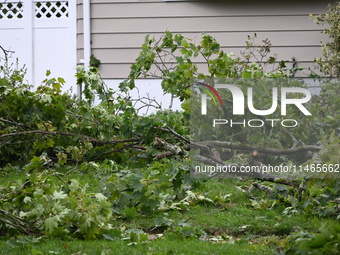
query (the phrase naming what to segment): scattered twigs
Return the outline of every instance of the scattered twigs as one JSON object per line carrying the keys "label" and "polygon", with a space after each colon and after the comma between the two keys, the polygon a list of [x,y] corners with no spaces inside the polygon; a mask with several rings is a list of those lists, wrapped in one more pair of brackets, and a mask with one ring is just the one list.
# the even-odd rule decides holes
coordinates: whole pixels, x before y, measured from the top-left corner
{"label": "scattered twigs", "polygon": [[136,101],[136,103],[138,102],[142,104],[137,110],[137,112],[139,112],[143,109],[146,108],[146,114],[148,114],[150,109],[150,108],[161,109],[162,109],[162,105],[155,100],[157,99],[152,99],[147,93],[147,96],[138,98]]}
{"label": "scattered twigs", "polygon": [[[133,99],[130,101],[135,101],[134,106],[137,110],[138,113],[142,110],[146,108],[145,112],[143,113],[148,114],[150,109],[152,108],[157,109],[162,109],[162,104],[158,102],[155,98],[151,98],[149,94],[147,92],[146,96],[141,96],[138,88],[134,88],[137,90],[138,97],[137,99]],[[142,106],[139,106],[140,105]]]}

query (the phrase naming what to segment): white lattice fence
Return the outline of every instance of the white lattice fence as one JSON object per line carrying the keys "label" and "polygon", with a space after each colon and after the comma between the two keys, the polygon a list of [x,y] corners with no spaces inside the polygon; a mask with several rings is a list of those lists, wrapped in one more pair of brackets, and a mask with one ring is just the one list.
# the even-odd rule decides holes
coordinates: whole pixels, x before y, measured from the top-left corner
{"label": "white lattice fence", "polygon": [[0,20],[3,19],[19,19],[23,18],[23,3],[21,2],[7,2],[7,1],[3,3],[0,3]]}
{"label": "white lattice fence", "polygon": [[68,16],[68,1],[58,1],[54,2],[50,1],[41,1],[35,3],[35,16],[38,18],[67,18]]}
{"label": "white lattice fence", "polygon": [[14,57],[19,59],[19,63],[26,66],[28,70],[27,79],[37,87],[45,77],[46,70],[51,70],[53,76],[59,76],[64,78],[69,84],[68,88],[74,85],[75,80],[74,75],[74,68],[76,64],[76,0],[66,1],[4,0],[0,0],[0,45],[5,48],[15,52]]}

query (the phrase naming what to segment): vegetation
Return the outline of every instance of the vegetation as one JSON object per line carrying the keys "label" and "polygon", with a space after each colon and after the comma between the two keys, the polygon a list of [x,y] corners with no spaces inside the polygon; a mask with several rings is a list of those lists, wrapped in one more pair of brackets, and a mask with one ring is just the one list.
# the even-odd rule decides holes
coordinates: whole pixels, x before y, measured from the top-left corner
{"label": "vegetation", "polygon": [[340,37],[339,33],[340,17],[340,2],[337,1],[334,5],[329,4],[329,9],[327,13],[315,16],[311,15],[315,20],[316,24],[324,26],[324,25],[328,26],[322,30],[322,34],[323,33],[329,36],[330,40],[329,42],[322,44],[322,58],[317,58],[316,62],[319,66],[321,72],[332,77],[340,77]]}
{"label": "vegetation", "polygon": [[[254,129],[243,127],[206,132],[207,126],[202,125],[190,129],[190,123],[198,120],[196,96],[207,93],[213,102],[215,96],[208,86],[200,87],[198,81],[211,84],[217,79],[228,82],[237,79],[242,90],[260,78],[264,81],[257,84],[262,93],[257,95],[263,105],[270,107],[271,86],[304,86],[303,82],[293,79],[296,70],[287,68],[284,61],[280,61],[270,54],[270,41],[266,40],[256,44],[256,35],[247,42],[247,47],[241,58],[225,53],[213,37],[203,34],[200,43],[181,36],[167,31],[159,40],[147,36],[129,76],[120,86],[119,92],[106,88],[98,73],[98,61],[87,70],[80,66],[77,71],[77,84],[83,86],[83,99],[62,92],[63,78],[53,78],[48,70],[47,77],[35,91],[24,81],[25,70],[3,60],[0,71],[0,175],[0,243],[2,254],[215,254],[339,254],[340,234],[340,183],[336,176],[340,162],[339,123],[340,87],[338,82],[323,80],[320,93],[314,96],[306,107],[313,115],[306,117],[296,109],[289,109],[287,117],[298,120],[299,125],[293,128],[264,126]],[[135,87],[135,80],[141,77],[162,77],[163,91],[181,99],[183,111],[160,110],[149,115],[139,115],[127,93]],[[283,165],[300,166],[311,175],[285,176],[269,174],[220,178],[210,175],[195,179],[192,169],[196,161],[205,164],[222,164],[226,166]],[[217,150],[215,144],[204,144],[196,138],[198,134],[221,143]],[[217,108],[229,118],[231,109],[215,100]],[[221,93],[221,98],[226,101],[231,100],[230,94]],[[198,150],[204,151],[204,157],[190,154]],[[194,63],[198,59],[203,59],[206,64],[199,66]],[[244,118],[254,118],[248,112]],[[274,113],[269,118],[280,118]],[[93,105],[95,99],[99,100],[99,104]]]}

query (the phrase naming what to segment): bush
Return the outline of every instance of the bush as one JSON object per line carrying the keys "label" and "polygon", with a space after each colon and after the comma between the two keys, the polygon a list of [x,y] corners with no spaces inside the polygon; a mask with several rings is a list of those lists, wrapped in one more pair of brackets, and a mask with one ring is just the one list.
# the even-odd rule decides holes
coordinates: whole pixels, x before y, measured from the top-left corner
{"label": "bush", "polygon": [[340,2],[336,2],[334,5],[330,4],[328,8],[330,8],[326,14],[322,14],[315,16],[311,15],[315,20],[316,24],[324,26],[325,24],[327,28],[322,29],[322,33],[323,33],[329,36],[330,42],[322,44],[322,53],[323,57],[314,59],[319,66],[321,72],[332,77],[340,77],[340,35],[339,31],[340,21]]}

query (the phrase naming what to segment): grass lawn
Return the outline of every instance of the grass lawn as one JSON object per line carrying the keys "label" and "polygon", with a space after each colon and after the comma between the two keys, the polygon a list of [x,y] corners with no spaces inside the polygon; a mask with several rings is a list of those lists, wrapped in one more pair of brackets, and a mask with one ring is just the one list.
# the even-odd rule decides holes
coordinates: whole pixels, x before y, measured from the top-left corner
{"label": "grass lawn", "polygon": [[[276,254],[283,249],[285,240],[288,235],[299,230],[317,231],[323,224],[335,222],[335,220],[310,216],[306,216],[301,213],[291,214],[284,214],[284,206],[276,205],[274,200],[266,199],[256,201],[245,192],[254,180],[212,179],[200,188],[199,192],[205,196],[212,199],[223,196],[227,197],[226,201],[216,202],[214,204],[198,203],[184,210],[159,211],[148,215],[138,215],[128,218],[117,216],[112,221],[113,230],[107,230],[98,240],[56,239],[19,236],[11,238],[0,236],[0,254],[32,254],[36,255],[45,254],[98,254],[102,255],[109,254],[238,254]],[[68,178],[77,178],[90,184],[88,188],[98,193],[99,181],[89,174],[81,175],[77,172],[73,172]],[[135,240],[122,234],[117,238],[116,229],[128,231],[133,230],[144,231],[144,238],[136,237]],[[5,174],[0,181],[0,185],[19,178],[25,178],[23,174],[13,172]]]}
{"label": "grass lawn", "polygon": [[13,246],[5,242],[0,242],[1,248],[1,254],[15,254],[19,255],[28,254],[85,254],[93,255],[120,254],[200,254],[273,254],[270,248],[263,245],[252,244],[244,242],[234,244],[218,243],[214,243],[196,240],[156,240],[146,244],[128,245],[123,241],[80,241],[78,240],[72,241],[52,240],[39,242],[38,244],[17,244]]}

